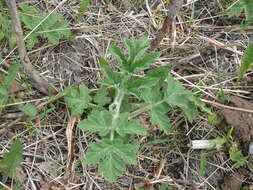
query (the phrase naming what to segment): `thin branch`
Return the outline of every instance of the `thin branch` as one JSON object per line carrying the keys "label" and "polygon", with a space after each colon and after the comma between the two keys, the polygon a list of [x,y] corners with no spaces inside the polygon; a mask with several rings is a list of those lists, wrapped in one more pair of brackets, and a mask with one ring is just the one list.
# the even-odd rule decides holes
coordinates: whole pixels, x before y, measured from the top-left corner
{"label": "thin branch", "polygon": [[23,36],[23,32],[22,30],[20,21],[18,17],[16,2],[15,0],[5,0],[8,7],[9,11],[10,12],[13,26],[16,36],[17,43],[20,59],[22,64],[24,68],[24,71],[27,76],[34,81],[33,86],[41,92],[48,95],[49,94],[48,89],[51,87],[52,91],[52,93],[56,93],[57,92],[56,88],[52,86],[49,86],[48,82],[43,78],[41,77],[40,76],[39,72],[35,70],[33,66],[30,61],[29,57],[28,57],[26,48]]}

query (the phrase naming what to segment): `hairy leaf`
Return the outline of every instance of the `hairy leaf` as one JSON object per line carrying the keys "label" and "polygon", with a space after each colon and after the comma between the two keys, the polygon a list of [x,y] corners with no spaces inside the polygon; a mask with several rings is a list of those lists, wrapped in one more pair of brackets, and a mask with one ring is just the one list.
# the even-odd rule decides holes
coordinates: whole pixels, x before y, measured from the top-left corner
{"label": "hairy leaf", "polygon": [[97,92],[94,98],[94,102],[101,106],[103,106],[109,103],[110,103],[111,99],[112,98],[108,97],[108,93],[106,88],[100,88]]}
{"label": "hairy leaf", "polygon": [[99,132],[100,134],[100,136],[104,136],[108,134],[110,132],[112,120],[112,117],[109,111],[105,110],[103,111],[95,111],[90,114],[87,119],[82,120],[77,126],[81,129],[84,130],[86,130],[94,132]]}
{"label": "hairy leaf", "polygon": [[103,174],[106,179],[110,181],[115,181],[118,177],[122,175],[125,169],[125,164],[134,164],[136,161],[136,154],[139,147],[139,145],[137,142],[129,143],[130,144],[126,143],[120,139],[116,139],[112,141],[105,139],[100,142],[91,144],[87,151],[86,156],[85,162],[88,164],[94,164],[98,162],[102,161],[99,165],[99,173]]}
{"label": "hairy leaf", "polygon": [[164,98],[167,103],[172,106],[176,106],[181,108],[183,110],[187,117],[190,122],[197,116],[197,111],[195,103],[192,101],[194,100],[193,95],[190,91],[185,90],[183,86],[179,82],[174,80],[170,75],[167,79],[168,82],[167,87],[165,90],[165,93]]}
{"label": "hairy leaf", "polygon": [[37,115],[37,111],[36,107],[32,104],[31,103],[27,103],[27,104],[20,106],[19,108],[24,114],[29,116],[34,117]]}
{"label": "hairy leaf", "polygon": [[168,134],[169,130],[170,130],[171,126],[170,120],[166,114],[169,110],[169,109],[168,105],[164,104],[160,104],[160,105],[154,108],[150,111],[151,115],[151,122],[153,125],[157,125],[163,130],[165,134]]}
{"label": "hairy leaf", "polygon": [[153,63],[154,63],[156,58],[160,57],[161,54],[159,52],[156,52],[152,53],[148,53],[144,55],[138,60],[131,64],[130,71],[131,73],[135,73],[143,70],[147,68]]}
{"label": "hairy leaf", "polygon": [[138,97],[140,97],[141,92],[146,89],[149,89],[155,86],[159,81],[159,79],[157,78],[146,77],[143,77],[139,78],[132,78],[127,81],[126,80],[125,87],[129,93]]}
{"label": "hairy leaf", "polygon": [[146,53],[146,52],[149,47],[149,42],[147,37],[144,36],[136,40],[126,40],[126,45],[128,49],[128,58],[126,58],[122,51],[121,51],[119,47],[112,45],[110,47],[110,51],[117,59],[120,64],[120,68],[127,73],[136,73],[146,68],[151,64],[153,63],[156,58],[160,56],[160,53],[157,52],[153,53]]}
{"label": "hairy leaf", "polygon": [[2,160],[0,160],[0,172],[4,174],[4,176],[8,177],[12,177],[13,173],[14,175],[15,173],[16,168],[20,165],[23,160],[22,153],[23,155],[23,146],[19,140],[15,140],[11,146],[10,151],[4,154],[4,156]]}
{"label": "hairy leaf", "polygon": [[116,123],[117,127],[116,130],[119,135],[124,136],[127,134],[134,134],[143,135],[147,135],[147,131],[136,121],[128,121],[129,115],[129,113],[122,113],[124,114],[119,114],[121,115],[117,118]]}
{"label": "hairy leaf", "polygon": [[162,100],[162,95],[161,91],[157,90],[159,89],[153,88],[148,88],[146,89],[142,89],[141,92],[141,96],[143,100],[147,103],[149,103],[149,104],[158,102]]}
{"label": "hairy leaf", "polygon": [[162,66],[158,67],[149,71],[146,75],[147,77],[158,78],[159,78],[159,83],[157,85],[158,87],[162,87],[161,86],[164,82],[164,81],[167,77],[170,71],[170,68],[166,66]]}
{"label": "hairy leaf", "polygon": [[85,86],[81,85],[78,87],[68,87],[64,90],[66,95],[65,96],[64,98],[65,102],[70,109],[71,111],[71,115],[81,115],[88,106],[88,104],[91,100],[90,94],[89,96],[90,90]]}
{"label": "hairy leaf", "polygon": [[111,45],[109,48],[110,53],[114,55],[119,63],[125,66],[127,66],[127,60],[125,56],[121,50],[120,48],[115,45]]}
{"label": "hairy leaf", "polygon": [[[28,49],[32,49],[35,44],[39,42],[38,37],[45,38],[51,43],[59,43],[60,40],[64,38],[69,38],[71,35],[68,22],[63,20],[62,16],[59,14],[55,12],[51,13],[48,17],[48,14],[44,14],[38,13],[37,9],[33,7],[23,4],[18,6],[21,10],[19,14],[20,19],[24,26],[28,31],[25,33],[28,33],[36,27],[38,26],[34,33],[31,34],[27,39],[27,47]],[[47,19],[42,22],[42,20],[47,17]]]}
{"label": "hairy leaf", "polygon": [[99,60],[100,61],[100,65],[104,74],[107,78],[104,79],[99,81],[102,85],[109,86],[111,86],[118,85],[121,81],[122,76],[118,73],[114,72],[106,60],[102,57],[100,57]]}
{"label": "hairy leaf", "polygon": [[236,168],[238,168],[242,166],[247,162],[245,161],[249,158],[248,157],[244,157],[241,152],[242,151],[238,150],[238,148],[236,144],[233,144],[230,149],[229,152],[230,158],[231,160],[236,162]]}
{"label": "hairy leaf", "polygon": [[147,37],[145,36],[144,36],[140,38],[135,40],[126,40],[126,45],[128,49],[129,56],[128,58],[128,62],[132,64],[141,59],[145,54],[145,53],[149,47],[149,42]]}

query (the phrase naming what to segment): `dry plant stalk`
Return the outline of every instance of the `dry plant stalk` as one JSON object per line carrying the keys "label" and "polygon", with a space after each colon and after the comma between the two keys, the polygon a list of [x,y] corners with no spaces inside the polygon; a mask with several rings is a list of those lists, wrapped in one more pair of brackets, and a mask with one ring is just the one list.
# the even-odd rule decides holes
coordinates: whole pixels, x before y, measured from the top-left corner
{"label": "dry plant stalk", "polygon": [[[16,37],[19,54],[21,62],[24,68],[25,74],[36,83],[33,84],[33,86],[41,92],[48,95],[49,94],[48,90],[50,87],[48,83],[44,78],[40,77],[39,72],[35,70],[33,66],[30,61],[29,57],[28,57],[26,48],[23,36],[23,32],[22,30],[20,21],[18,17],[16,2],[15,0],[6,0],[6,3],[8,7],[9,11],[11,15],[12,22]],[[57,91],[55,87],[51,86],[52,88],[52,93],[56,93]]]}

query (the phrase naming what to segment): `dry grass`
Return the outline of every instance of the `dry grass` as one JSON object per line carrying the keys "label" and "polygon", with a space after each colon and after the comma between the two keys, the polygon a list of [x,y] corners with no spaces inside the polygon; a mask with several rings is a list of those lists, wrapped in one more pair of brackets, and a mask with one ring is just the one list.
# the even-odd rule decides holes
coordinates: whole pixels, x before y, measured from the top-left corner
{"label": "dry grass", "polygon": [[[142,145],[152,140],[161,138],[171,140],[171,142],[148,147],[142,146],[138,156],[138,165],[129,167],[127,172],[115,183],[108,183],[101,176],[97,174],[95,166],[87,166],[81,162],[84,158],[87,146],[98,137],[94,134],[76,129],[74,136],[76,142],[74,168],[74,174],[66,174],[65,169],[67,158],[67,143],[65,131],[70,116],[68,111],[63,105],[61,101],[54,105],[49,104],[47,109],[52,108],[54,109],[41,118],[29,123],[23,120],[17,120],[4,135],[0,136],[0,156],[7,151],[13,139],[18,138],[24,143],[25,147],[24,155],[25,159],[20,170],[17,174],[24,185],[24,189],[41,189],[43,184],[48,184],[53,189],[99,189],[103,190],[130,189],[132,185],[143,184],[147,179],[151,185],[150,189],[160,189],[160,185],[168,181],[174,189],[220,189],[224,176],[237,171],[227,153],[214,150],[207,151],[207,160],[206,173],[204,177],[199,177],[200,159],[200,151],[192,150],[187,146],[191,140],[200,139],[210,139],[226,135],[226,129],[213,126],[207,123],[206,115],[201,115],[191,124],[186,122],[183,114],[175,110],[170,117],[173,123],[173,128],[168,136],[163,135],[160,131],[154,128],[148,137],[141,139]],[[223,0],[197,0],[183,6],[177,21],[174,39],[169,35],[164,38],[159,47],[162,55],[153,66],[170,65],[173,69],[173,75],[185,84],[190,90],[199,89],[201,93],[201,98],[212,103],[208,105],[216,112],[220,110],[213,106],[212,102],[217,102],[220,89],[222,88],[226,95],[236,95],[251,99],[252,83],[252,77],[249,73],[246,83],[239,87],[234,81],[240,62],[240,56],[252,37],[252,29],[241,31],[239,18],[228,18],[224,13],[225,8],[224,2],[230,3],[233,1]],[[101,0],[92,0],[88,10],[79,23],[75,25],[74,21],[78,8],[78,3],[72,1],[64,3],[57,9],[71,24],[71,28],[76,38],[71,41],[64,41],[56,45],[48,45],[43,41],[29,53],[32,63],[41,74],[61,89],[70,85],[85,84],[93,88],[97,87],[96,81],[101,75],[98,61],[98,57],[102,55],[108,58],[115,65],[115,61],[108,53],[108,47],[112,42],[122,46],[124,39],[135,38],[145,34],[152,40],[161,26],[163,18],[168,14],[167,5],[163,5],[161,0],[145,1],[116,1],[113,5]],[[61,0],[51,1],[29,1],[30,4],[35,5],[42,11],[50,11],[60,4]],[[23,90],[25,94],[25,100],[34,100],[37,105],[46,101],[41,95],[34,91],[25,83],[29,87]],[[0,130],[7,124],[19,118],[13,113],[13,118],[9,119],[4,114],[0,116]],[[2,56],[6,55],[11,51],[5,43],[0,43],[0,49],[2,49]],[[247,182],[252,183],[252,171],[247,167]],[[60,188],[66,179],[71,179],[70,175],[74,175],[69,186]],[[9,63],[16,58],[15,53],[8,57]],[[144,114],[142,121],[145,125],[150,126]],[[155,173],[160,167],[160,177]],[[156,14],[150,15],[150,11]],[[173,45],[175,50],[171,51]]]}

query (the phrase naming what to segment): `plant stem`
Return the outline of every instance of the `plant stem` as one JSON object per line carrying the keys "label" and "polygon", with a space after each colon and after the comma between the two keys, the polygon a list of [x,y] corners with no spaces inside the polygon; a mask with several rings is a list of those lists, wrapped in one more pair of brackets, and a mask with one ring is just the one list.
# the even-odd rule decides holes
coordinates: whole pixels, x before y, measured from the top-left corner
{"label": "plant stem", "polygon": [[128,119],[130,120],[131,119],[135,117],[144,112],[148,111],[164,102],[164,100],[162,100],[156,103],[150,104],[134,111],[130,113],[130,115]]}
{"label": "plant stem", "polygon": [[116,91],[116,96],[113,102],[109,107],[109,110],[112,115],[112,120],[110,136],[110,140],[113,141],[114,137],[114,131],[116,127],[116,121],[119,116],[120,112],[120,110],[123,98],[124,98],[125,92],[124,94],[124,89],[121,88],[117,88]]}

